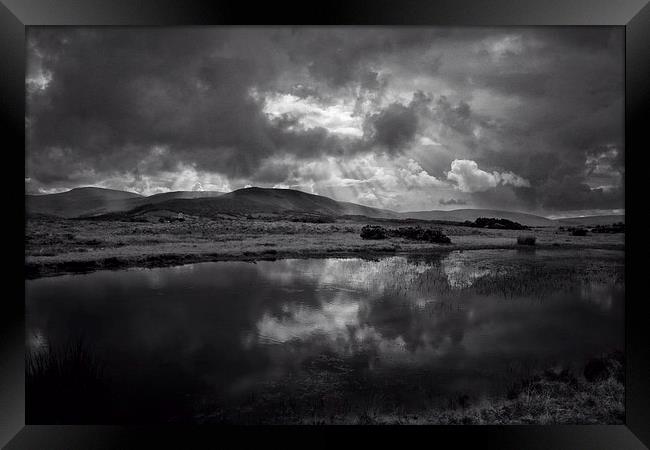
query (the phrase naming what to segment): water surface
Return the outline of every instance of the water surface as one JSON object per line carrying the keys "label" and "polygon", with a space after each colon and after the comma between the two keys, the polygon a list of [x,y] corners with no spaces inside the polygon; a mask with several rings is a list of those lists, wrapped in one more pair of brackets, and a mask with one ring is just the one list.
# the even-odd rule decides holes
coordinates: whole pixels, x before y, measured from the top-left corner
{"label": "water surface", "polygon": [[390,257],[373,261],[360,259],[314,259],[249,262],[217,262],[156,269],[135,269],[38,279],[26,282],[27,342],[31,352],[46,352],[49,348],[80,336],[105,367],[113,401],[105,406],[114,422],[197,421],[253,422],[316,415],[323,411],[344,412],[362,404],[380,410],[417,411],[428,408],[442,408],[458,396],[478,397],[503,395],[512,382],[544,366],[581,367],[588,358],[623,347],[623,253],[614,251],[549,251],[481,250],[457,251],[424,258]]}

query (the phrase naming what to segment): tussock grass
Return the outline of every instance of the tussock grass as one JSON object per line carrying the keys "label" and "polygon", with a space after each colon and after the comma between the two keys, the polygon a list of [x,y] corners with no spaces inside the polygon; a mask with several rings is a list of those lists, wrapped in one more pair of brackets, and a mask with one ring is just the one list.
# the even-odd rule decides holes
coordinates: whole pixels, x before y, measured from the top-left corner
{"label": "tussock grass", "polygon": [[[318,257],[328,253],[348,254],[353,253],[368,254],[380,251],[380,247],[390,247],[405,253],[439,251],[426,242],[388,235],[385,244],[378,246],[378,241],[360,239],[359,234],[365,224],[379,225],[388,230],[404,225],[404,221],[374,221],[366,217],[338,219],[333,223],[294,222],[287,218],[271,218],[259,217],[249,220],[224,216],[212,219],[188,217],[182,222],[161,223],[144,221],[140,222],[73,220],[50,218],[31,218],[26,222],[25,245],[25,266],[27,279],[66,273],[79,273],[116,267],[161,267],[168,265],[217,260],[233,260],[249,257],[243,255],[244,250],[251,254],[250,258],[264,257],[265,243],[274,242],[278,258],[297,257]],[[458,225],[434,224],[454,241],[449,246],[457,249],[512,248],[520,231],[504,229],[472,228]],[[589,233],[586,237],[574,239],[553,227],[535,228],[536,247],[517,246],[521,248],[590,248],[624,250],[624,233]],[[433,223],[424,221],[411,221],[409,228],[433,229]],[[118,264],[112,264],[108,258],[117,258]]]}
{"label": "tussock grass", "polygon": [[95,358],[82,338],[60,346],[51,346],[46,350],[38,352],[31,352],[26,355],[26,415],[30,422],[36,424],[48,424],[55,423],[68,424],[101,422],[106,413],[101,409],[106,406],[110,397],[103,364]]}
{"label": "tussock grass", "polygon": [[608,372],[606,377],[590,382],[584,378],[575,376],[567,370],[557,371],[549,370],[521,382],[507,398],[492,398],[472,399],[462,394],[445,409],[433,409],[416,413],[403,411],[392,413],[373,411],[363,408],[322,417],[317,414],[313,421],[303,420],[303,423],[337,424],[352,423],[377,424],[476,425],[549,424],[623,424],[625,419],[624,398],[623,369],[619,362],[620,352],[599,358],[606,360],[613,369]]}
{"label": "tussock grass", "polygon": [[[462,425],[558,424],[624,424],[624,371],[622,365],[610,364],[615,369],[599,380],[589,381],[571,368],[539,370],[523,375],[507,394],[484,397],[473,397],[463,392],[446,399],[422,389],[422,403],[407,407],[390,394],[394,391],[383,389],[364,378],[346,378],[352,368],[336,355],[321,355],[308,365],[309,377],[300,382],[296,378],[289,383],[269,382],[267,388],[256,393],[249,403],[233,409],[206,406],[206,410],[200,416],[200,423],[275,424],[312,424],[325,425],[336,424],[371,425],[380,424]],[[351,382],[355,386],[355,395],[344,394]],[[315,391],[311,390],[315,379],[319,385],[328,387]],[[607,355],[600,357],[608,361],[619,357]],[[406,387],[409,382],[405,380],[402,386]]]}

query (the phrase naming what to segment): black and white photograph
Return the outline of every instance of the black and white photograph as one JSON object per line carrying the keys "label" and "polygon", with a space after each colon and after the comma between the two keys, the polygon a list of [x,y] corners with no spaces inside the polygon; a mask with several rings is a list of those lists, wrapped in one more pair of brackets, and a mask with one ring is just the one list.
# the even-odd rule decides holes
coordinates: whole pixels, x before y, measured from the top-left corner
{"label": "black and white photograph", "polygon": [[486,425],[625,424],[625,27],[618,26],[230,26],[152,27],[29,26],[25,36],[25,424],[426,425]]}

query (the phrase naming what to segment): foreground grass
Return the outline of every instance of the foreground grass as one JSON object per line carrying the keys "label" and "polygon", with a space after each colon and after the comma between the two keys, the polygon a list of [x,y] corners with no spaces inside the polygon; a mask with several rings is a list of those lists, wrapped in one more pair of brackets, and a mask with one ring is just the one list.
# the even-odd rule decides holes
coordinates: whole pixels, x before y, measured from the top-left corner
{"label": "foreground grass", "polygon": [[[228,218],[218,219],[190,218],[182,222],[159,223],[108,221],[88,221],[40,218],[27,220],[25,239],[25,259],[26,277],[31,278],[68,273],[80,273],[104,269],[118,269],[132,267],[160,267],[209,261],[230,260],[251,260],[285,258],[354,256],[361,257],[373,257],[384,254],[415,254],[464,249],[515,248],[520,231],[482,229],[460,226],[434,224],[451,238],[451,245],[414,241],[400,237],[391,237],[380,241],[362,239],[360,235],[362,227],[372,221],[342,220],[326,223],[304,223],[285,220],[239,219]],[[575,237],[554,228],[538,228],[530,232],[536,235],[536,248],[585,248],[624,249],[624,234],[593,234],[583,237]],[[396,230],[405,223],[381,221],[381,226]],[[426,222],[421,222],[422,227],[431,226]]]}
{"label": "foreground grass", "polygon": [[542,425],[553,424],[624,424],[624,384],[612,377],[600,381],[591,383],[582,380],[574,384],[564,381],[539,380],[528,384],[514,399],[486,399],[473,406],[461,407],[439,411],[435,410],[427,411],[417,414],[387,414],[370,410],[343,415],[332,415],[328,417],[314,417],[302,423],[327,424],[409,424],[432,425],[501,425],[534,424]]}
{"label": "foreground grass", "polygon": [[[397,424],[445,425],[576,424],[624,424],[624,355],[619,352],[590,360],[579,375],[567,370],[548,370],[512,383],[503,396],[474,399],[460,394],[446,402],[447,407],[439,407],[441,399],[430,399],[431,405],[408,411],[399,404],[388,401],[352,373],[348,373],[358,385],[354,392],[362,395],[354,400],[341,389],[344,385],[321,364],[314,364],[304,384],[284,383],[269,386],[268,392],[258,392],[250,403],[231,409],[222,409],[207,398],[201,413],[185,404],[186,398],[174,398],[167,389],[157,392],[151,385],[152,381],[132,379],[128,385],[116,384],[106,374],[104,365],[81,340],[59,348],[28,354],[26,358],[26,418],[32,424],[154,423],[158,422],[260,424]],[[346,375],[346,368],[339,368],[338,375]],[[314,381],[325,391],[314,389]]]}
{"label": "foreground grass", "polygon": [[[486,425],[547,424],[622,424],[625,420],[623,367],[620,363],[621,354],[606,356],[609,368],[597,377],[588,379],[581,375],[567,371],[547,370],[532,377],[517,381],[501,396],[474,398],[460,392],[454,397],[445,398],[423,392],[421,406],[409,406],[390,398],[394,391],[381,392],[360,380],[354,392],[349,392],[334,374],[321,371],[314,373],[302,383],[284,383],[271,385],[267,390],[258,392],[250,403],[229,409],[207,404],[196,418],[199,423],[335,425]],[[322,385],[320,379],[329,380]]]}
{"label": "foreground grass", "polygon": [[560,371],[550,370],[513,384],[504,398],[496,397],[473,400],[463,394],[448,402],[452,405],[446,408],[433,408],[415,412],[395,411],[387,412],[378,407],[367,406],[363,408],[353,407],[344,413],[330,412],[325,415],[316,410],[311,418],[298,418],[297,423],[312,424],[372,424],[397,425],[401,424],[422,425],[506,425],[529,424],[545,425],[550,424],[623,424],[625,418],[623,353],[618,352],[590,360],[587,365],[603,362],[602,370],[587,378],[582,375],[576,376],[567,370]]}
{"label": "foreground grass", "polygon": [[26,357],[26,416],[31,424],[46,424],[97,423],[102,421],[105,416],[105,406],[110,399],[108,385],[103,366],[88,349],[83,340],[79,339],[59,347],[28,353]]}

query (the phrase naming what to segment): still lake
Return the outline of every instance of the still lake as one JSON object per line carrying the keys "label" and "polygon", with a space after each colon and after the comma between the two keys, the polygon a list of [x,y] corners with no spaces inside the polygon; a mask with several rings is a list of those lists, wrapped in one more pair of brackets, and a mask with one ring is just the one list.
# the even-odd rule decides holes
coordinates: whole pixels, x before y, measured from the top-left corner
{"label": "still lake", "polygon": [[580,368],[588,358],[624,347],[624,252],[600,250],[510,250],[453,251],[425,257],[396,256],[377,259],[296,259],[250,262],[216,262],[155,269],[134,269],[26,280],[27,350],[35,354],[80,338],[102,365],[112,391],[104,407],[108,422],[232,422],[283,421],[285,417],[317,415],[321,411],[342,413],[361,404],[376,410],[415,412],[447,405],[455,399],[503,395],[513,381],[549,366]]}

